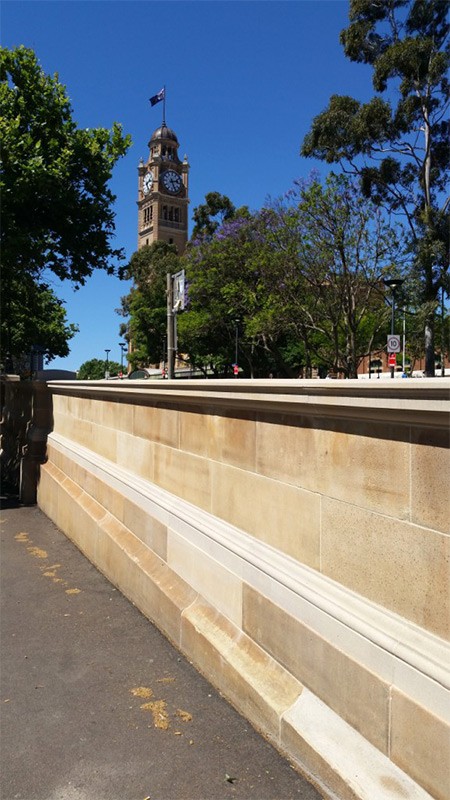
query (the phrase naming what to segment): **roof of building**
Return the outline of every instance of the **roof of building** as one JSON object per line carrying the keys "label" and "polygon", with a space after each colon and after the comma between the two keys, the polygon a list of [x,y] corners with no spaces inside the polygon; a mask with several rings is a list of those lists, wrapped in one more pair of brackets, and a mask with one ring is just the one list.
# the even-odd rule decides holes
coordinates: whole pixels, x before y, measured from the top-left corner
{"label": "roof of building", "polygon": [[164,124],[155,130],[152,135],[150,141],[159,140],[164,139],[173,141],[178,144],[178,140],[175,132],[164,123]]}

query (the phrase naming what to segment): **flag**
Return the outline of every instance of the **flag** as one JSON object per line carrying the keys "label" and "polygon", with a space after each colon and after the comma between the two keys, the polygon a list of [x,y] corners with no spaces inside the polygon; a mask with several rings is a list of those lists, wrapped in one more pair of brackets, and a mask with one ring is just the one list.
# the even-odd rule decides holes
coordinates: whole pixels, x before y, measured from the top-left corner
{"label": "flag", "polygon": [[159,92],[150,98],[150,102],[152,107],[156,104],[164,100],[165,96],[165,88],[162,88]]}

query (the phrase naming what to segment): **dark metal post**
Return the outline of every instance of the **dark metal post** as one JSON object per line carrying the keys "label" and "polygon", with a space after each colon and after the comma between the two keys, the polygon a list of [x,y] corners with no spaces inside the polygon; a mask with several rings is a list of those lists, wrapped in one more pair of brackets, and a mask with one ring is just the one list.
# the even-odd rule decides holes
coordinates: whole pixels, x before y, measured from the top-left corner
{"label": "dark metal post", "polygon": [[443,285],[441,288],[441,350],[441,377],[445,377],[445,306],[444,289]]}
{"label": "dark metal post", "polygon": [[124,342],[120,342],[119,345],[121,349],[121,376],[123,379],[123,368],[124,352],[125,347],[126,349],[126,345]]}
{"label": "dark metal post", "polygon": [[167,275],[167,350],[168,372],[168,379],[174,379],[174,328],[173,319],[174,315],[173,310],[173,295],[172,276],[170,272]]}
{"label": "dark metal post", "polygon": [[[386,279],[383,281],[385,285],[391,289],[392,295],[392,303],[391,326],[391,335],[395,335],[395,307],[396,291],[402,284],[405,280],[398,278],[393,278],[391,279]],[[395,367],[391,367],[391,377],[393,380],[395,373]]]}

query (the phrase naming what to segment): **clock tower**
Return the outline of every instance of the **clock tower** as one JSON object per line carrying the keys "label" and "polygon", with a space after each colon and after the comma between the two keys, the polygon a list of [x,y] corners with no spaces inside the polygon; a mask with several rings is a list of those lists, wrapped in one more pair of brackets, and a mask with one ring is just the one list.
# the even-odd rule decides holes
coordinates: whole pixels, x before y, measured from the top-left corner
{"label": "clock tower", "polygon": [[163,121],[162,125],[154,131],[149,142],[149,155],[146,163],[141,159],[138,168],[138,249],[157,241],[163,241],[175,244],[179,255],[183,254],[188,238],[188,180],[189,166],[186,155],[181,162],[178,156],[179,143],[176,134]]}

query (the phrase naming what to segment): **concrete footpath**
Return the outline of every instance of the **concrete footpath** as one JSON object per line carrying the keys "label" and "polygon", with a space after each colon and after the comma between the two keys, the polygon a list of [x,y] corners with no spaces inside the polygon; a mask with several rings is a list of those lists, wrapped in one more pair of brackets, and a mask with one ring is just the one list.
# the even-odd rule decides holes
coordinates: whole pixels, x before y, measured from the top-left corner
{"label": "concrete footpath", "polygon": [[229,800],[318,800],[323,796],[244,720],[134,606],[105,579],[37,507],[10,507],[1,512],[1,740],[1,800]]}

